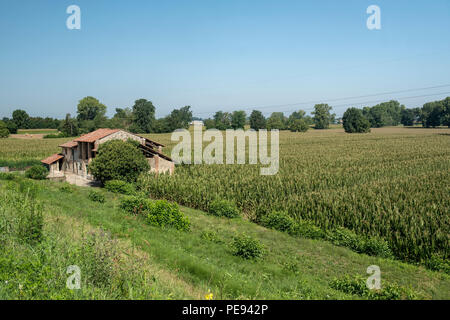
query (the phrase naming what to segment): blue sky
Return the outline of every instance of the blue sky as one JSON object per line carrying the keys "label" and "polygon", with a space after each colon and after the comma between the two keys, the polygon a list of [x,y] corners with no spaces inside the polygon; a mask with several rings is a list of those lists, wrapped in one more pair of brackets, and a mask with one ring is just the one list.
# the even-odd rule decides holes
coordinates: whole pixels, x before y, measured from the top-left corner
{"label": "blue sky", "polygon": [[[418,1],[390,0],[298,1],[254,1],[238,0],[179,1],[47,0],[12,1],[0,0],[0,117],[9,116],[14,109],[23,108],[34,116],[49,116],[62,118],[67,113],[75,115],[77,102],[86,95],[95,96],[108,107],[108,116],[113,115],[115,107],[131,107],[137,98],[146,98],[155,104],[158,117],[166,115],[174,108],[190,105],[197,116],[207,117],[218,110],[259,109],[266,114],[275,111],[311,110],[315,102],[328,102],[339,116],[350,106],[374,105],[377,100],[397,99],[408,107],[415,107],[450,95],[450,86],[365,98],[329,101],[334,98],[350,97],[450,84],[450,0]],[[81,9],[81,30],[67,30],[66,25],[66,7],[76,3]],[[381,8],[381,30],[368,30],[366,8],[374,3]]]}

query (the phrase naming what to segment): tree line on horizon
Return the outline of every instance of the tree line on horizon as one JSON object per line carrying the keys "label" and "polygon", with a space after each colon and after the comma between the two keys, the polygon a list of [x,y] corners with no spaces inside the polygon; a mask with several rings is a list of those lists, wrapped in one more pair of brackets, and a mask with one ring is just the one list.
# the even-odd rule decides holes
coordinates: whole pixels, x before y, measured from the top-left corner
{"label": "tree line on horizon", "polygon": [[51,137],[76,136],[90,132],[100,128],[116,128],[125,129],[135,133],[158,133],[171,132],[179,128],[188,128],[193,118],[190,106],[186,106],[179,109],[174,109],[168,116],[158,119],[155,116],[155,108],[152,102],[145,99],[137,99],[132,107],[120,108],[116,108],[114,116],[109,119],[106,115],[107,107],[94,97],[89,96],[80,100],[77,106],[77,116],[73,117],[68,113],[65,118],[61,120],[50,118],[30,117],[25,110],[18,109],[13,111],[11,119],[5,118],[1,121],[10,133],[17,133],[17,129],[33,129],[37,128],[44,129],[58,129],[61,133],[57,135],[48,135]]}
{"label": "tree line on horizon", "polygon": [[[315,129],[328,129],[330,124],[342,121],[344,128],[346,132],[369,132],[371,128],[376,128],[399,125],[410,126],[420,123],[426,128],[435,128],[443,125],[450,127],[450,96],[442,100],[425,103],[422,108],[407,108],[394,100],[381,103],[371,107],[357,108],[348,108],[341,119],[336,119],[336,115],[331,113],[332,107],[327,104],[316,104],[310,116],[303,110],[294,111],[287,118],[283,112],[273,112],[267,119],[259,110],[253,110],[249,116],[242,110],[230,112],[217,111],[212,118],[203,120],[206,129],[215,128],[220,130],[244,128],[247,124],[254,130],[265,129],[289,130],[293,132],[306,132],[311,126]],[[134,133],[166,133],[182,128],[188,128],[191,120],[202,120],[193,116],[189,105],[173,111],[165,117],[156,119],[155,114],[155,107],[152,102],[145,99],[137,99],[132,107],[116,108],[114,116],[109,119],[106,115],[107,107],[94,97],[89,96],[80,100],[77,106],[77,116],[73,117],[69,114],[62,120],[46,117],[30,117],[27,112],[21,109],[14,110],[11,118],[4,117],[0,122],[0,137],[4,137],[17,132],[18,129],[58,129],[61,133],[54,136],[76,136],[93,131],[99,128],[122,128]]]}

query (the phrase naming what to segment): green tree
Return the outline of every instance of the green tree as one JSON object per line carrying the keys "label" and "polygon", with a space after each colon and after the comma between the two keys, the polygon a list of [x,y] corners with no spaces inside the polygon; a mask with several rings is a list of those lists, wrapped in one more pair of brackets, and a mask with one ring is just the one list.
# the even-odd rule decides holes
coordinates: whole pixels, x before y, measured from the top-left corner
{"label": "green tree", "polygon": [[6,138],[8,137],[10,133],[5,122],[4,121],[0,121],[0,138]]}
{"label": "green tree", "polygon": [[153,127],[152,132],[159,133],[167,133],[173,131],[170,126],[168,122],[168,117],[163,117],[165,118],[155,119]]}
{"label": "green tree", "polygon": [[406,109],[402,109],[401,114],[401,124],[403,124],[405,126],[413,126],[416,121],[418,120],[417,117],[417,110],[413,109],[408,109],[404,108]]}
{"label": "green tree", "polygon": [[377,128],[385,126],[396,126],[401,123],[402,115],[402,111],[406,108],[395,100],[390,101],[381,103],[372,107],[363,107],[363,115],[370,121],[371,127],[375,127]]}
{"label": "green tree", "polygon": [[133,117],[132,111],[131,108],[126,107],[128,108],[116,108],[115,110],[116,112],[111,120],[111,127],[115,128],[119,128],[128,129],[132,123]]}
{"label": "green tree", "polygon": [[442,101],[443,108],[442,123],[443,125],[447,125],[450,129],[450,97],[448,97]]}
{"label": "green tree", "polygon": [[244,129],[245,124],[246,120],[246,115],[245,111],[234,111],[231,116],[231,125],[233,129]]}
{"label": "green tree", "polygon": [[5,117],[2,119],[8,129],[10,134],[16,134],[18,130],[16,123],[10,119],[6,117]]}
{"label": "green tree", "polygon": [[19,109],[15,110],[14,110],[12,114],[12,119],[15,123],[18,129],[26,129],[30,128],[30,118],[26,111]]}
{"label": "green tree", "polygon": [[133,132],[140,133],[150,133],[153,128],[155,120],[155,108],[152,103],[152,102],[145,99],[140,99],[135,101],[133,108],[133,123],[130,128]]}
{"label": "green tree", "polygon": [[190,106],[185,106],[185,107],[178,109],[174,109],[169,116],[165,120],[167,124],[168,131],[162,131],[165,132],[169,132],[173,131],[177,129],[187,129],[189,128],[189,124],[192,120],[192,111],[190,110]]}
{"label": "green tree", "polygon": [[231,125],[231,114],[227,112],[217,111],[214,116],[215,128],[219,130],[224,130],[232,128]]}
{"label": "green tree", "polygon": [[215,123],[214,119],[206,119],[204,120],[204,124],[206,128],[207,129],[211,129],[216,127],[215,124]]}
{"label": "green tree", "polygon": [[427,103],[423,105],[420,118],[423,126],[428,128],[432,126],[434,128],[440,126],[444,122],[446,122],[445,112],[446,106],[445,108],[445,103],[446,99],[441,101],[436,101]]}
{"label": "green tree", "polygon": [[370,132],[370,123],[364,116],[361,110],[356,108],[350,108],[345,111],[343,118],[343,125],[345,132],[350,133],[365,133]]}
{"label": "green tree", "polygon": [[269,118],[267,120],[267,129],[270,130],[275,129],[282,130],[286,129],[287,120],[282,112],[273,112]]}
{"label": "green tree", "polygon": [[120,140],[111,140],[100,145],[98,155],[94,158],[89,166],[89,169],[93,176],[103,184],[107,181],[112,180],[120,180],[128,182],[135,182],[140,174],[149,170],[150,167],[143,153],[137,148],[136,144],[128,141],[125,142]]}
{"label": "green tree", "polygon": [[327,104],[316,104],[314,108],[316,110],[311,113],[314,115],[314,128],[317,129],[325,129],[329,128],[329,124],[332,122],[335,117],[333,113],[333,116],[330,112],[332,108]]}
{"label": "green tree", "polygon": [[305,120],[306,119],[295,119],[290,122],[289,127],[290,131],[295,132],[306,132],[309,128],[309,126]]}
{"label": "green tree", "polygon": [[266,128],[266,120],[264,116],[261,112],[257,110],[253,110],[250,116],[250,128],[255,130],[264,129]]}
{"label": "green tree", "polygon": [[288,121],[288,126],[290,131],[295,132],[305,132],[309,129],[309,125],[307,120],[305,117],[306,113],[302,110],[298,110],[300,111],[295,111],[289,116]]}
{"label": "green tree", "polygon": [[70,137],[77,136],[79,133],[78,123],[77,123],[76,119],[72,119],[70,114],[66,114],[65,120],[61,122],[61,124],[59,130],[60,131],[66,135]]}
{"label": "green tree", "polygon": [[91,96],[87,96],[79,101],[77,108],[77,114],[78,112],[77,118],[79,121],[94,120],[103,120],[105,116],[106,112],[106,106],[99,102],[99,100]]}

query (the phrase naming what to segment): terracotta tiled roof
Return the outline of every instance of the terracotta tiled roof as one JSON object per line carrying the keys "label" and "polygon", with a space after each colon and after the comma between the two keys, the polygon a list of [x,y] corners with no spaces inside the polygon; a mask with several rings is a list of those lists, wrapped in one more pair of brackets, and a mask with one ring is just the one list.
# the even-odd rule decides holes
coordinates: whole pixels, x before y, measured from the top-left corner
{"label": "terracotta tiled roof", "polygon": [[75,142],[85,142],[92,143],[98,140],[116,132],[120,131],[120,129],[99,129],[84,135],[78,138],[73,140]]}
{"label": "terracotta tiled roof", "polygon": [[59,145],[59,147],[73,148],[78,146],[78,143],[74,141],[70,141],[68,142],[67,142],[63,144]]}
{"label": "terracotta tiled roof", "polygon": [[55,154],[45,159],[41,160],[42,163],[50,165],[51,164],[63,158],[64,158],[64,156],[60,154]]}

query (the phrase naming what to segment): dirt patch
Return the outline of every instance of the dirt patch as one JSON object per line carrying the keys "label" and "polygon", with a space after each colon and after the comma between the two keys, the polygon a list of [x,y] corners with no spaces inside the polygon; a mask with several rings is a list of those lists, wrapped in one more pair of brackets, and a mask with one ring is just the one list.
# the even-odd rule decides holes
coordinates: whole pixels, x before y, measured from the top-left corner
{"label": "dirt patch", "polygon": [[45,134],[11,134],[10,136],[11,138],[22,139],[43,139],[44,135]]}

